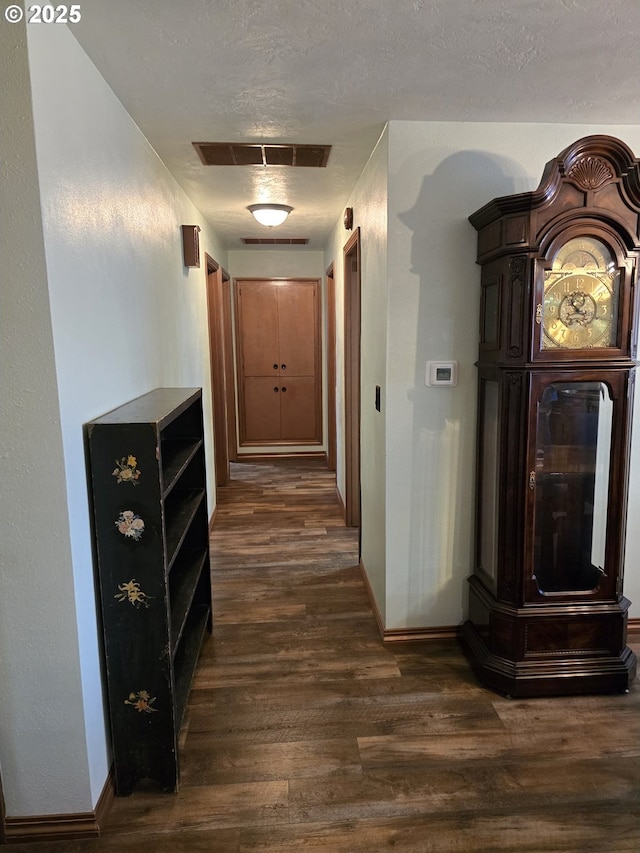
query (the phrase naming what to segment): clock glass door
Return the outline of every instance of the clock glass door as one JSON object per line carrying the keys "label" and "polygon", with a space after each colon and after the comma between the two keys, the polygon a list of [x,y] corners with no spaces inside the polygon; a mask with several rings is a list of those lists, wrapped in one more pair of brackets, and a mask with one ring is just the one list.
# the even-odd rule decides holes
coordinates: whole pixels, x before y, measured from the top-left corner
{"label": "clock glass door", "polygon": [[543,595],[595,591],[603,584],[606,574],[605,557],[614,405],[608,385],[600,381],[552,381],[541,388],[538,397],[535,431],[535,468],[530,475],[529,484],[534,493],[533,580],[538,593]]}

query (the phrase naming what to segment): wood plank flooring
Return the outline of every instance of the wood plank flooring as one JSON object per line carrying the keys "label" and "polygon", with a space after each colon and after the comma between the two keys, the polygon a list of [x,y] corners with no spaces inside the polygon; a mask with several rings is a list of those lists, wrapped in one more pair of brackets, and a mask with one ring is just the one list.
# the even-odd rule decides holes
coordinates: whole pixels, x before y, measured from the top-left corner
{"label": "wood plank flooring", "polygon": [[640,683],[625,696],[508,700],[479,687],[455,641],[382,645],[357,566],[357,533],[343,526],[332,475],[316,461],[233,465],[232,482],[219,492],[217,518],[212,538],[215,628],[201,655],[182,735],[182,785],[176,796],[143,789],[115,803],[101,839],[84,842],[10,846],[6,850],[66,853],[139,853],[243,853],[247,851],[347,851],[425,853],[640,851]]}

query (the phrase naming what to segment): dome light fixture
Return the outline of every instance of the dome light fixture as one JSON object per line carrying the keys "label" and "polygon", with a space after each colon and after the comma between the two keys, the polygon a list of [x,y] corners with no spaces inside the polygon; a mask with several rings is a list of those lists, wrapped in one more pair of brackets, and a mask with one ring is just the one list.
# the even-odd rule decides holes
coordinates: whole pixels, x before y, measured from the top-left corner
{"label": "dome light fixture", "polygon": [[247,209],[251,212],[255,219],[261,224],[270,227],[274,227],[282,224],[293,209],[291,206],[280,204],[262,203],[249,205]]}

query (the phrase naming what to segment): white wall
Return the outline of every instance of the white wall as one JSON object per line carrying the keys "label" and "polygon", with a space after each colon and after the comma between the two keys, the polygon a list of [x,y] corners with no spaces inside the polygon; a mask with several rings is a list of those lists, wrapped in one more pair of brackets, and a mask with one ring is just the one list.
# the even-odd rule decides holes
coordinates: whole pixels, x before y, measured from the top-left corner
{"label": "white wall", "polygon": [[[391,122],[389,129],[389,266],[387,400],[387,628],[457,625],[465,618],[467,594],[466,579],[472,568],[472,527],[475,438],[477,333],[480,271],[475,263],[477,235],[466,217],[496,196],[536,189],[545,164],[572,142],[593,132],[618,136],[640,155],[640,127]],[[640,537],[633,522],[640,512],[640,449],[636,439],[632,463],[626,593],[636,603],[630,615],[640,614]],[[428,388],[423,384],[426,360],[459,360],[459,385],[455,388]],[[640,424],[640,395],[636,396],[636,424]]]}
{"label": "white wall", "polygon": [[[15,467],[22,464],[25,501],[13,499],[9,512],[20,515],[3,544],[8,558],[0,614],[3,634],[0,706],[1,731],[12,735],[0,740],[4,791],[8,816],[90,811],[102,792],[110,762],[105,731],[85,464],[83,423],[157,386],[204,386],[211,511],[214,491],[205,271],[183,269],[180,224],[201,225],[201,248],[226,266],[226,254],[66,27],[30,27],[28,40],[42,225],[40,237],[35,232],[37,189],[33,156],[23,170],[32,223],[16,246],[21,250],[6,296],[11,313],[23,316],[11,338],[11,361],[20,360],[13,391],[15,411],[7,415]],[[27,142],[31,128],[27,81],[20,79],[21,102],[11,111]],[[23,46],[9,45],[13,68],[18,54],[26,62]],[[22,28],[4,26],[3,35],[15,41]],[[33,313],[25,294],[32,294],[37,313]]]}
{"label": "white wall", "polygon": [[[66,504],[65,467],[47,283],[33,127],[25,25],[0,26],[0,72],[2,77],[0,139],[3,202],[0,206],[0,256],[2,260],[0,295],[0,398],[0,459],[2,464],[0,570],[0,764],[7,815],[46,814],[61,810],[81,812],[92,808],[90,792],[69,525]],[[104,730],[100,708],[96,723],[104,743]],[[87,608],[95,609],[90,596]]]}
{"label": "white wall", "polygon": [[281,249],[257,249],[229,250],[228,255],[229,273],[234,278],[315,278],[322,279],[325,273],[324,256],[322,251],[286,247]]}
{"label": "white wall", "polygon": [[[374,150],[347,203],[354,211],[354,229],[360,227],[361,267],[361,510],[362,559],[381,617],[385,619],[385,471],[387,458],[385,425],[388,414],[386,371],[387,351],[387,196],[388,139],[385,129]],[[344,263],[343,248],[354,232],[346,232],[341,221],[335,227],[326,250],[326,267],[333,263],[336,295],[336,349],[337,484],[341,495],[345,496],[344,423]],[[375,386],[381,388],[381,412],[375,410]]]}

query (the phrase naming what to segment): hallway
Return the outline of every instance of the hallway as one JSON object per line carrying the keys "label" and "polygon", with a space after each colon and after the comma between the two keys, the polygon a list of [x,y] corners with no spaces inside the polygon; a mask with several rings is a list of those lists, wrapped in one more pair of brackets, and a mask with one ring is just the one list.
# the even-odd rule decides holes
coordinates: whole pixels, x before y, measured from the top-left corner
{"label": "hallway", "polygon": [[595,851],[599,852],[640,850],[640,685],[636,681],[629,696],[509,701],[479,687],[455,641],[382,645],[357,565],[357,531],[344,528],[333,475],[314,460],[233,465],[231,485],[221,490],[213,536],[214,634],[204,647],[190,699],[182,740],[182,788],[177,796],[139,790],[130,798],[117,799],[99,841],[13,846],[3,849],[44,853],[139,853],[240,853],[244,851],[380,851],[392,848],[405,853],[475,853],[479,851]]}

